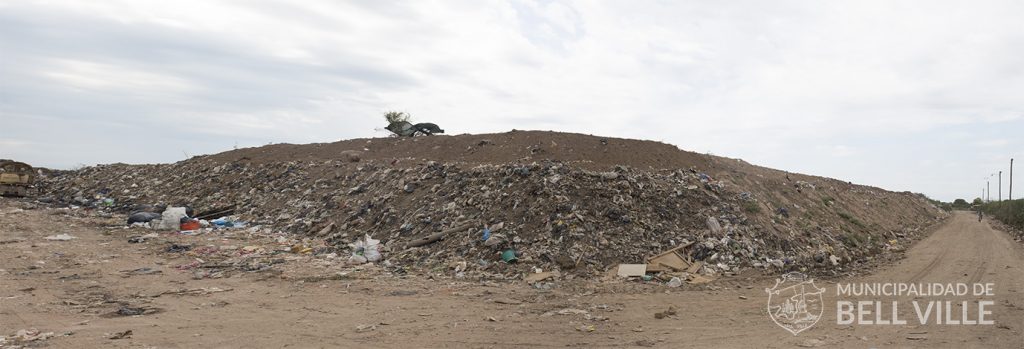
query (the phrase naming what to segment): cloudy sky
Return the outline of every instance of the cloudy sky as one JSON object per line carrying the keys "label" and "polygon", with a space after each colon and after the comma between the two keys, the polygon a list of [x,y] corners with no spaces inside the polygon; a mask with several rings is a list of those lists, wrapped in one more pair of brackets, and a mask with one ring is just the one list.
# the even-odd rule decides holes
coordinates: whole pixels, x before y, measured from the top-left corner
{"label": "cloudy sky", "polygon": [[989,174],[1008,169],[1009,158],[1024,156],[1024,2],[1016,1],[518,1],[137,1],[50,1],[0,0],[0,158],[14,158],[42,166],[69,168],[82,164],[175,162],[194,155],[277,142],[304,143],[383,135],[380,115],[387,110],[409,111],[415,119],[434,121],[451,133],[484,133],[523,129],[554,130],[663,141],[690,150],[738,158],[774,168],[833,177],[895,190],[918,191],[943,200],[978,197]]}

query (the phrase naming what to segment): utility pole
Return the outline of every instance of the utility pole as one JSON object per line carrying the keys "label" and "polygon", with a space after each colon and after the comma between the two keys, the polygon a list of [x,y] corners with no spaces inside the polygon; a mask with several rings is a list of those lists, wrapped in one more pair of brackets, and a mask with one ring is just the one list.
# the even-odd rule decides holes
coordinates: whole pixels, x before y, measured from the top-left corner
{"label": "utility pole", "polygon": [[990,180],[986,180],[986,191],[985,200],[986,202],[990,202]]}
{"label": "utility pole", "polygon": [[1013,201],[1012,196],[1012,191],[1013,171],[1013,159],[1012,157],[1010,162],[1009,183],[1009,200]]}
{"label": "utility pole", "polygon": [[1002,171],[999,171],[998,176],[999,183],[998,186],[998,201],[1002,201],[1001,198],[1001,175]]}

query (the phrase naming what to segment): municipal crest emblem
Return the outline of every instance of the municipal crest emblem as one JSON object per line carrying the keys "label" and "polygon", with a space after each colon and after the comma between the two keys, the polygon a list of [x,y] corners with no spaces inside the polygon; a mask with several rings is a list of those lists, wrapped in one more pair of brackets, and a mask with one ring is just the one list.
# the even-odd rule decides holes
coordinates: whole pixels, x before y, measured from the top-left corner
{"label": "municipal crest emblem", "polygon": [[792,272],[782,275],[781,279],[777,279],[774,287],[765,289],[769,296],[767,306],[768,314],[775,323],[795,335],[811,327],[817,323],[823,314],[823,294],[825,289],[815,286],[812,279],[808,279],[806,275],[796,272]]}

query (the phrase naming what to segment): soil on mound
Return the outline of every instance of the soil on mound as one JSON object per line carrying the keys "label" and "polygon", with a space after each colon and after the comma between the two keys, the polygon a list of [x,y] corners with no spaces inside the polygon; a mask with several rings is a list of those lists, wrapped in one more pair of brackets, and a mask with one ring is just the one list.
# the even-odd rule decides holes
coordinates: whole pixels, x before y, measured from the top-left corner
{"label": "soil on mound", "polygon": [[214,161],[227,162],[245,158],[255,163],[268,163],[272,162],[344,159],[345,152],[358,151],[362,160],[378,160],[413,159],[419,161],[458,162],[476,164],[500,164],[514,162],[530,162],[547,160],[577,164],[581,167],[591,169],[605,169],[619,165],[642,169],[709,168],[711,162],[708,156],[682,150],[672,145],[658,142],[545,131],[511,131],[505,133],[491,134],[419,137],[397,137],[347,140],[331,143],[321,143],[301,145],[289,144],[279,144],[234,150],[210,156]]}
{"label": "soil on mound", "polygon": [[[44,178],[46,195],[58,202],[129,212],[142,205],[187,204],[201,212],[234,206],[237,218],[273,231],[308,237],[307,246],[325,246],[316,253],[346,256],[352,252],[347,245],[367,234],[383,242],[386,263],[402,273],[405,269],[499,278],[515,278],[534,269],[559,270],[569,275],[598,276],[617,263],[642,263],[644,258],[685,243],[693,243],[687,256],[704,263],[699,273],[715,276],[734,274],[747,269],[779,271],[798,270],[837,274],[898,253],[945,214],[916,193],[898,193],[827,178],[789,173],[750,165],[742,161],[687,152],[662,143],[549,132],[515,131],[501,134],[348,140],[331,144],[273,145],[198,157],[172,164],[95,166]],[[519,264],[502,263],[502,251],[515,250]],[[412,243],[447,231],[443,239],[420,247]],[[484,227],[496,227],[487,239]]]}

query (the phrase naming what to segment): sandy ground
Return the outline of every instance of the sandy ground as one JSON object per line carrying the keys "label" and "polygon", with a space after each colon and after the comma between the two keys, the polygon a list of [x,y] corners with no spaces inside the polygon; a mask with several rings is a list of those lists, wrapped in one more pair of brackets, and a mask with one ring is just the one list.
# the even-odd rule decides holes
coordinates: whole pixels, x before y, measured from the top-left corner
{"label": "sandy ground", "polygon": [[[795,336],[768,319],[766,289],[774,286],[774,277],[739,277],[718,281],[708,286],[675,288],[622,280],[556,282],[553,289],[537,289],[522,282],[462,280],[449,277],[391,276],[374,269],[318,263],[308,256],[284,256],[273,272],[236,272],[221,278],[195,277],[195,271],[175,269],[195,257],[164,250],[171,243],[243,245],[263,242],[213,236],[181,236],[169,232],[143,243],[127,243],[128,238],[141,232],[113,226],[124,217],[98,218],[58,209],[17,210],[15,201],[0,200],[0,335],[13,336],[18,330],[31,328],[54,333],[52,338],[24,343],[28,347],[80,348],[397,347],[463,348],[468,347],[710,347],[733,348],[848,347],[1024,348],[1024,249],[1002,232],[966,213],[959,213],[907,252],[905,259],[869,275],[845,280],[816,280],[817,286],[825,288],[823,315],[815,326]],[[837,325],[836,300],[836,284],[850,282],[992,283],[994,296],[948,298],[952,300],[990,300],[993,325],[894,325]],[[857,297],[900,303],[899,318],[912,319],[914,315],[908,304],[914,297]],[[147,309],[144,315],[117,315],[121,307]],[[64,232],[77,238],[69,241],[51,241],[43,238]],[[132,275],[128,271],[143,268],[161,271],[154,274]],[[655,314],[674,306],[677,313],[658,318]],[[131,334],[117,340],[111,338],[130,329]],[[947,298],[917,297],[926,300]]]}

